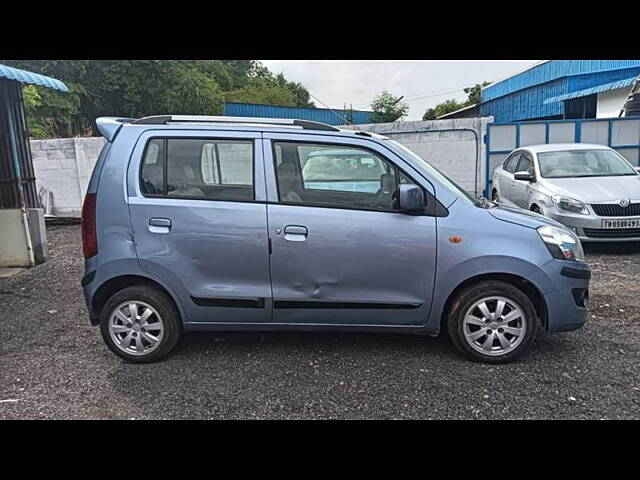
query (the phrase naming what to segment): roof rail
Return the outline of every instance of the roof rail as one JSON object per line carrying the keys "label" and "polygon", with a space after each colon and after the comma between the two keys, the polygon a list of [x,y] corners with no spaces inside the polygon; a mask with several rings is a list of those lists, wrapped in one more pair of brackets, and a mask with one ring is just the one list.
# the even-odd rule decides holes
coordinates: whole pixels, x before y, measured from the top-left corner
{"label": "roof rail", "polygon": [[339,131],[339,129],[330,125],[318,122],[305,120],[273,118],[249,117],[213,116],[199,116],[177,115],[158,115],[140,118],[131,122],[133,124],[154,124],[187,123],[221,123],[260,124],[280,126],[297,126],[307,130]]}

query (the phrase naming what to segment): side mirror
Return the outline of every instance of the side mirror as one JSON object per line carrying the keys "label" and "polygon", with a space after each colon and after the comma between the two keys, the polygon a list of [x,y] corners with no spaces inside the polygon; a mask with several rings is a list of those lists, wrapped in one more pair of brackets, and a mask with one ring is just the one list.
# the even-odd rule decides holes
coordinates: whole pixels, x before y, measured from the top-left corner
{"label": "side mirror", "polygon": [[638,167],[634,167],[637,172],[640,173],[640,166]]}
{"label": "side mirror", "polygon": [[421,187],[411,184],[399,184],[399,209],[405,212],[417,211],[423,209],[426,205],[424,193]]}
{"label": "side mirror", "polygon": [[514,173],[514,179],[524,181],[535,182],[535,175],[527,171],[520,171]]}

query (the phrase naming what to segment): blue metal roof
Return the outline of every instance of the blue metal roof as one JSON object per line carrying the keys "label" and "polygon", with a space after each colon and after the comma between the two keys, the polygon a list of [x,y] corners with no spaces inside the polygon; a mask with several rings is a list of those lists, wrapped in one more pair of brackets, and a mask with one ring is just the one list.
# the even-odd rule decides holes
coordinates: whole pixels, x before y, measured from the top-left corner
{"label": "blue metal roof", "polygon": [[15,68],[0,64],[0,78],[4,78],[25,84],[32,84],[51,88],[65,92],[69,92],[67,86],[59,80],[50,77]]}
{"label": "blue metal roof", "polygon": [[640,67],[640,60],[552,60],[539,63],[523,71],[487,86],[482,89],[481,97],[483,102],[489,101],[522,90],[566,77],[570,77],[578,75],[593,74]]}
{"label": "blue metal roof", "polygon": [[569,93],[548,98],[544,100],[543,104],[547,104],[590,95],[616,89],[632,86],[635,83],[637,76],[632,77],[617,81],[608,83],[585,89]]}
{"label": "blue metal roof", "polygon": [[365,124],[372,123],[371,118],[373,112],[367,111],[353,110],[353,112],[337,109],[333,110],[320,108],[293,107],[233,102],[225,102],[223,116],[252,117],[281,118],[308,120],[324,123],[331,125],[341,125],[345,124],[345,118],[351,114],[352,124]]}

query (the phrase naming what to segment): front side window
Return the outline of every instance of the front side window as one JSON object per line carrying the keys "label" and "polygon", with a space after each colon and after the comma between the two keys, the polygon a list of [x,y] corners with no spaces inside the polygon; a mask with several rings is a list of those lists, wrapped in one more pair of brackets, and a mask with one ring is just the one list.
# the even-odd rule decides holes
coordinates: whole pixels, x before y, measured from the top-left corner
{"label": "front side window", "polygon": [[410,178],[400,172],[395,165],[375,153],[358,147],[286,142],[276,142],[274,146],[276,170],[279,194],[281,203],[390,211],[397,210],[397,192],[399,183],[413,183]]}
{"label": "front side window", "polygon": [[532,162],[528,155],[524,154],[522,154],[518,163],[516,170],[518,172],[527,171],[525,172],[533,173],[533,167]]}
{"label": "front side window", "polygon": [[590,150],[589,149],[574,150],[543,152],[538,153],[539,168],[541,176],[547,178],[561,178],[607,176],[637,175],[635,169],[620,155],[615,151],[603,149],[596,149]]}
{"label": "front side window", "polygon": [[514,173],[518,164],[521,155],[519,152],[511,155],[505,162],[503,166],[504,170],[510,173]]}
{"label": "front side window", "polygon": [[254,199],[253,160],[253,142],[249,140],[226,140],[169,138],[151,140],[147,147],[141,171],[141,191],[146,195],[209,200],[234,201],[250,201]]}

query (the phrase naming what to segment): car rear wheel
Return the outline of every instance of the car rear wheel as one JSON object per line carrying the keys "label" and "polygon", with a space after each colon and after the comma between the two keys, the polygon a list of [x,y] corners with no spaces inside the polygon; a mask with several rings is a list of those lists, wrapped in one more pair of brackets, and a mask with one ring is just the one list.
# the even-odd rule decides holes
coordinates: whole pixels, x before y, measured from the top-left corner
{"label": "car rear wheel", "polygon": [[487,281],[469,286],[458,295],[451,306],[448,321],[448,331],[453,344],[459,351],[472,360],[490,363],[504,363],[515,359],[527,350],[533,342],[537,334],[538,320],[534,305],[524,292],[509,283],[498,281]]}
{"label": "car rear wheel", "polygon": [[179,340],[182,325],[177,311],[171,299],[164,293],[153,287],[143,285],[125,288],[112,296],[103,307],[100,318],[101,333],[106,344],[114,353],[126,360],[137,363],[144,363],[153,362],[161,359],[171,352]]}

